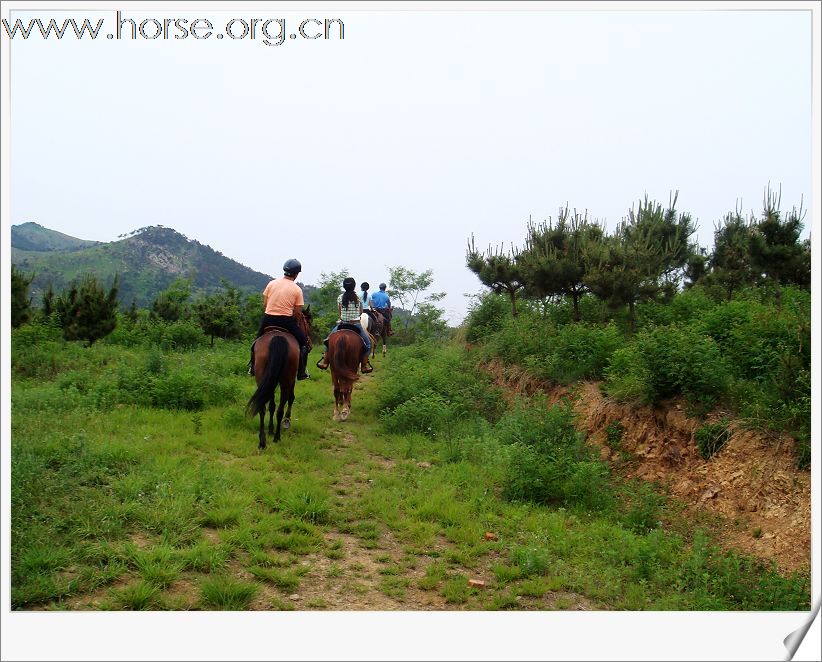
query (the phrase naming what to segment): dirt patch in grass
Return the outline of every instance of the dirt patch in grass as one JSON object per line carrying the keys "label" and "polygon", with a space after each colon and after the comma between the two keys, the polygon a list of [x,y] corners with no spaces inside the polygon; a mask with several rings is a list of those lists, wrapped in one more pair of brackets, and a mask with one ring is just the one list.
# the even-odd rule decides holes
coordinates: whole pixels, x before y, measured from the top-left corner
{"label": "dirt patch in grass", "polygon": [[401,544],[388,532],[381,537],[377,547],[368,549],[362,547],[360,539],[352,535],[334,531],[327,534],[326,540],[330,547],[336,546],[340,558],[330,558],[324,554],[313,554],[306,559],[312,568],[303,578],[298,590],[290,598],[294,603],[296,609],[359,610],[437,610],[450,609],[443,598],[434,591],[424,591],[417,586],[417,582],[424,576],[426,567],[434,559],[415,557],[413,568],[405,568],[393,575],[386,572],[402,566],[406,555]]}

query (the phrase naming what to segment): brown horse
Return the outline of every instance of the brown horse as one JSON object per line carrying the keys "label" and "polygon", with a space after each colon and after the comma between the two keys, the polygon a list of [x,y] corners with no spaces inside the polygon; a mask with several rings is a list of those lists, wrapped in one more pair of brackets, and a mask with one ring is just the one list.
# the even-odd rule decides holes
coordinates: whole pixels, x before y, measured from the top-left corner
{"label": "brown horse", "polygon": [[327,356],[330,367],[335,401],[333,417],[334,421],[344,421],[348,418],[351,408],[351,396],[354,384],[359,378],[358,369],[364,349],[363,342],[359,334],[354,331],[343,329],[333,332],[328,340],[328,351]]}
{"label": "brown horse", "polygon": [[[266,403],[269,407],[269,420],[268,433],[274,435],[273,442],[280,442],[281,427],[285,429],[289,428],[300,354],[299,346],[295,337],[288,331],[275,327],[267,327],[263,336],[257,338],[253,346],[254,360],[254,371],[257,388],[247,403],[246,414],[252,416],[259,413],[259,449],[266,449],[266,436],[264,426]],[[312,345],[310,333],[310,312],[306,308],[303,313],[297,315],[297,323],[307,336],[309,349]],[[277,411],[277,423],[275,431],[273,423],[276,389],[279,384],[280,390],[280,399]],[[284,411],[287,402],[287,410]]]}
{"label": "brown horse", "polygon": [[382,341],[382,355],[386,357],[387,351],[386,343],[387,341],[388,323],[384,314],[377,310],[369,310],[364,311],[368,317],[367,331],[370,335],[372,340],[372,347],[371,358],[375,358],[377,342],[380,338]]}

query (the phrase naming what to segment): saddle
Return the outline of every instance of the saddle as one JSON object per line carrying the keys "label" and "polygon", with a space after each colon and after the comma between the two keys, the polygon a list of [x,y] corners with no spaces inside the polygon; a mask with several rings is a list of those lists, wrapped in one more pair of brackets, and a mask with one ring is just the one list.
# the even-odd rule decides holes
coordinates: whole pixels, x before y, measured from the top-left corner
{"label": "saddle", "polygon": [[337,331],[346,330],[355,331],[359,336],[360,332],[360,328],[358,326],[344,322],[341,322],[336,330]]}
{"label": "saddle", "polygon": [[337,329],[333,332],[336,333],[339,331],[347,330],[355,332],[362,342],[365,348],[365,342],[360,334],[360,327],[355,325],[344,322],[340,322]]}
{"label": "saddle", "polygon": [[264,329],[264,334],[272,332],[292,333],[289,330],[282,327],[276,326],[266,326]]}

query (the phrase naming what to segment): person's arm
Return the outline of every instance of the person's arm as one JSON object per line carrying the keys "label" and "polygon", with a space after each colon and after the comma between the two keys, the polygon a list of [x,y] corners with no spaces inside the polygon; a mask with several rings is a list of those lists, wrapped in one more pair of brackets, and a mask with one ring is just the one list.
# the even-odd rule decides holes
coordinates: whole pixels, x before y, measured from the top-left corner
{"label": "person's arm", "polygon": [[292,316],[296,316],[301,311],[304,304],[304,300],[301,288],[297,287],[297,293],[296,293],[294,306],[292,310]]}

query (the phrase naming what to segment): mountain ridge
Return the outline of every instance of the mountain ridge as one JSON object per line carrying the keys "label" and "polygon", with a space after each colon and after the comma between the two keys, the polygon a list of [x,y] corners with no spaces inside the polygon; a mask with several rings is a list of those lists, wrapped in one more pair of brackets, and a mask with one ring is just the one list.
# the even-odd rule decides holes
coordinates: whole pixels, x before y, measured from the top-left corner
{"label": "mountain ridge", "polygon": [[140,307],[149,307],[158,294],[165,289],[177,278],[191,278],[193,296],[219,289],[223,278],[243,292],[260,293],[272,276],[252,269],[210,247],[188,237],[171,228],[160,225],[142,227],[112,242],[97,242],[80,239],[52,230],[33,222],[12,226],[11,261],[21,271],[35,274],[30,289],[35,306],[50,282],[56,294],[87,273],[91,273],[108,288],[117,274],[119,281],[119,300],[124,308],[134,301]]}

